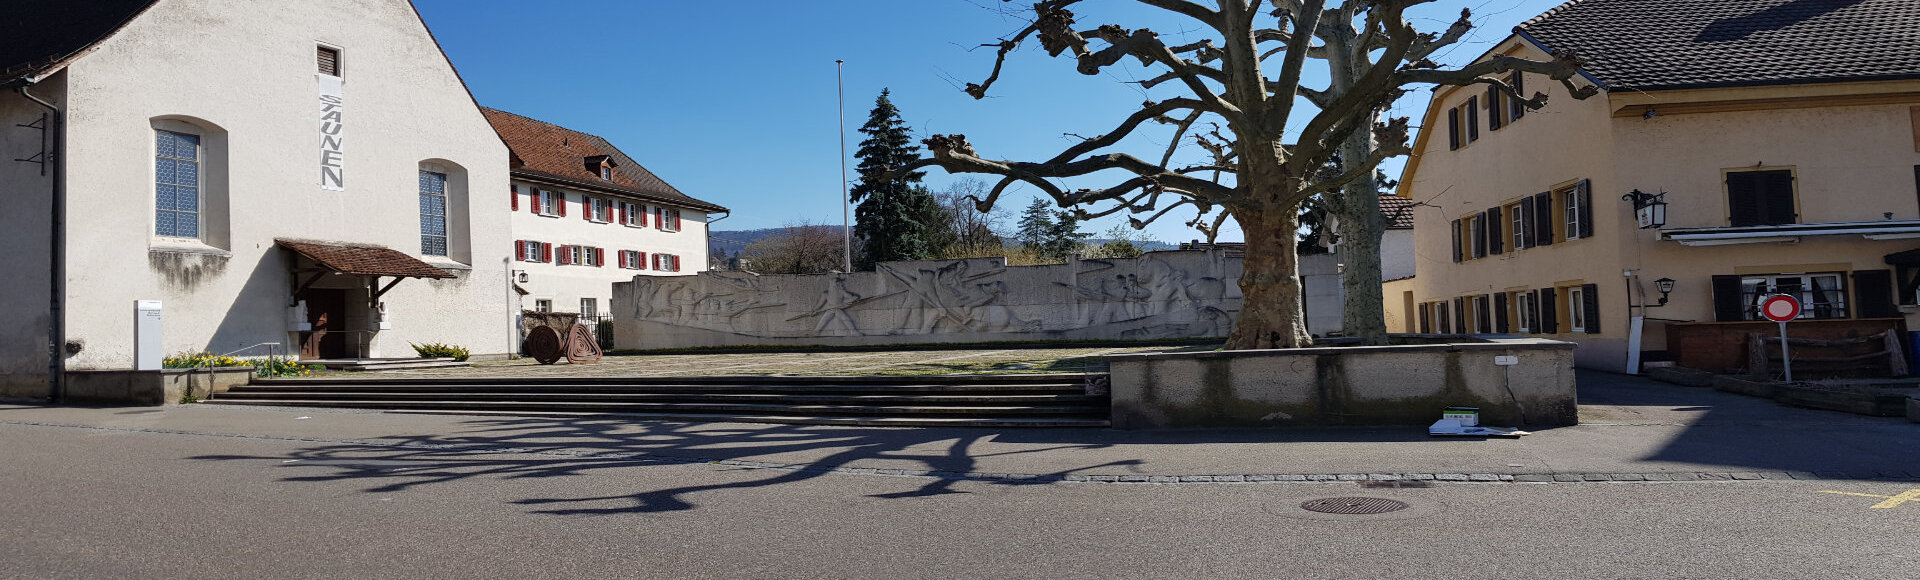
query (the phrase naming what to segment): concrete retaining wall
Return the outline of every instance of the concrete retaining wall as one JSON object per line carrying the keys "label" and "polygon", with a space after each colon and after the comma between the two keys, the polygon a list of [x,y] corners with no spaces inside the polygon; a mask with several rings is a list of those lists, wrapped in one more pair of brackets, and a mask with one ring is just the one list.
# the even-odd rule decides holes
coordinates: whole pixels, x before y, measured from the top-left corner
{"label": "concrete retaining wall", "polygon": [[[1306,425],[1431,424],[1447,406],[1479,406],[1482,424],[1498,426],[1564,426],[1578,423],[1572,343],[1537,339],[1461,339],[1457,342],[1419,345],[1131,355],[1110,357],[1113,427],[1129,429]],[[1496,356],[1516,356],[1517,365],[1496,365]]]}
{"label": "concrete retaining wall", "polygon": [[168,369],[153,371],[113,370],[79,370],[67,372],[63,402],[77,404],[126,405],[164,405],[180,403],[186,395],[202,399],[224,392],[233,386],[248,384],[256,371],[251,367],[208,369]]}

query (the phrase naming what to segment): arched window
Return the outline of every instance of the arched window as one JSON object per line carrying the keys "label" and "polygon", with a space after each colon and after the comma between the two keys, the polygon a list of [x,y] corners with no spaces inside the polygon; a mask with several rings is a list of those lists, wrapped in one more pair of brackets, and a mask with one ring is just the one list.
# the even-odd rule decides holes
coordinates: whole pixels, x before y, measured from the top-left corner
{"label": "arched window", "polygon": [[153,133],[153,196],[151,233],[157,245],[189,248],[199,246],[229,249],[229,203],[227,187],[227,134],[221,127],[199,119],[178,116],[154,117],[150,122]]}
{"label": "arched window", "polygon": [[440,257],[452,262],[471,265],[468,172],[460,165],[444,159],[432,159],[419,162],[417,194],[419,214],[420,254],[424,257]]}

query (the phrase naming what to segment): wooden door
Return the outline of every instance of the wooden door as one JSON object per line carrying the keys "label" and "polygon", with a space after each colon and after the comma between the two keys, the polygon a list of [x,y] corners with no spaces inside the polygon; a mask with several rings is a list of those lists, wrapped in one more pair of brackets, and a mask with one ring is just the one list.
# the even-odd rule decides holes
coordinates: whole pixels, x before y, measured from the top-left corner
{"label": "wooden door", "polygon": [[348,337],[346,330],[346,290],[310,289],[305,292],[307,311],[307,321],[311,326],[311,331],[302,333],[300,359],[337,359],[350,357]]}

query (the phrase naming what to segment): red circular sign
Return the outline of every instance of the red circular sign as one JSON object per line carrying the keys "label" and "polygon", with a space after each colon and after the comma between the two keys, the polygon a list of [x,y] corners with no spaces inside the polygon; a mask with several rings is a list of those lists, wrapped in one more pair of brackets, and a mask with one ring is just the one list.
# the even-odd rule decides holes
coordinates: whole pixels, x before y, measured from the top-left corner
{"label": "red circular sign", "polygon": [[1765,297],[1760,306],[1761,314],[1768,319],[1777,322],[1785,322],[1793,320],[1800,315],[1802,308],[1801,304],[1795,297],[1785,294],[1778,294]]}

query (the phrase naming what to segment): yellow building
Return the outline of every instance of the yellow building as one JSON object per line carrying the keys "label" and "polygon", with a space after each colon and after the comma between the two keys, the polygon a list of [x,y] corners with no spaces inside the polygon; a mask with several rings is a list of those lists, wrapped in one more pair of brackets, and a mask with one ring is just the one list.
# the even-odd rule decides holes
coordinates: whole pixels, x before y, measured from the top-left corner
{"label": "yellow building", "polygon": [[[1920,2],[1897,0],[1816,3],[1779,0],[1574,0],[1524,23],[1481,58],[1509,55],[1544,60],[1554,51],[1572,51],[1585,62],[1574,86],[1599,88],[1598,94],[1580,101],[1566,87],[1539,75],[1501,76],[1552,99],[1545,109],[1529,112],[1486,85],[1437,88],[1397,193],[1419,204],[1416,218],[1418,276],[1412,283],[1415,331],[1537,334],[1577,342],[1579,366],[1636,372],[1641,358],[1669,358],[1667,335],[1675,327],[1757,320],[1756,299],[1775,292],[1797,295],[1806,305],[1803,319],[1877,320],[1898,331],[1915,313],[1917,269],[1895,254],[1920,248]],[[1665,226],[1642,228],[1636,210],[1651,214],[1663,202]]]}

